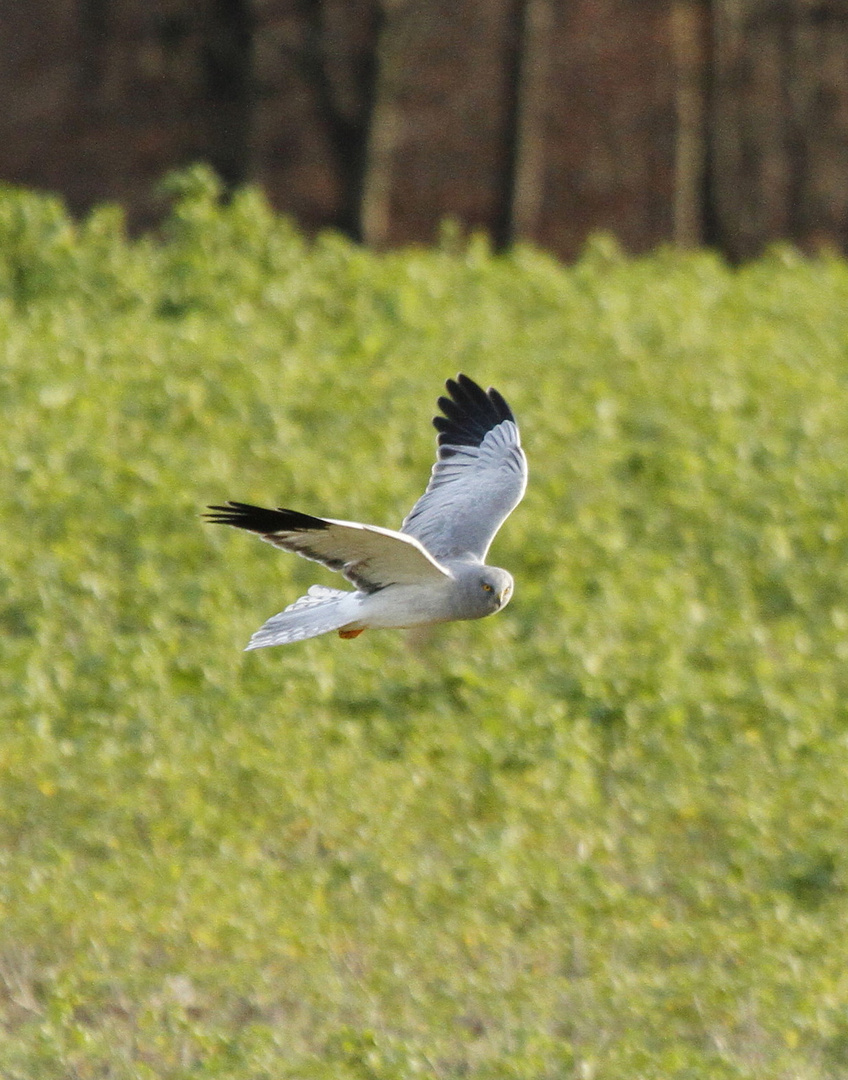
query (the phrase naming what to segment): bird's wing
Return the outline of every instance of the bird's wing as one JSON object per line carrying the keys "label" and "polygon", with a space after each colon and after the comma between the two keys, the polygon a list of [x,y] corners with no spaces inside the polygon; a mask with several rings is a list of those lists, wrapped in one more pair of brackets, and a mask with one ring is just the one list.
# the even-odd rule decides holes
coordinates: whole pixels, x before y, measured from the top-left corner
{"label": "bird's wing", "polygon": [[518,427],[511,410],[501,395],[491,387],[487,392],[461,373],[456,380],[448,380],[446,386],[450,397],[439,397],[438,404],[445,415],[434,417],[433,423],[438,431],[438,454],[427,489],[403,521],[402,532],[418,540],[434,558],[441,560],[466,556],[484,559],[493,538],[505,519],[523,497],[527,481],[527,465],[520,443]]}
{"label": "bird's wing", "polygon": [[369,525],[315,517],[287,509],[267,509],[238,502],[230,502],[222,506],[210,506],[205,518],[210,522],[230,525],[256,533],[264,540],[282,549],[296,553],[341,573],[359,590],[373,592],[388,585],[443,581],[450,574],[411,536]]}

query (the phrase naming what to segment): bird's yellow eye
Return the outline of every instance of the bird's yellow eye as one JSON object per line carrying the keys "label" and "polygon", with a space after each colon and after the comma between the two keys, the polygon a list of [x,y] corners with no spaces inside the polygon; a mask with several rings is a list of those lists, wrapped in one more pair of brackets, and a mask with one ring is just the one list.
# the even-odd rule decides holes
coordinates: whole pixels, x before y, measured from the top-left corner
{"label": "bird's yellow eye", "polygon": [[493,592],[493,586],[487,582],[483,582],[482,585],[483,590],[489,592]]}

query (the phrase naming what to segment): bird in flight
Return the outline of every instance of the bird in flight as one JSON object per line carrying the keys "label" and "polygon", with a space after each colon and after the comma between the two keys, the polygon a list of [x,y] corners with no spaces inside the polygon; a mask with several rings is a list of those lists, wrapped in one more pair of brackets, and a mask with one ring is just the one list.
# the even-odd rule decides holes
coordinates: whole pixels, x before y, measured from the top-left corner
{"label": "bird in flight", "polygon": [[503,609],[513,592],[513,578],[506,570],[485,565],[486,553],[498,529],[523,496],[527,481],[527,467],[514,415],[501,394],[491,387],[486,391],[464,374],[446,382],[448,396],[437,399],[442,413],[432,420],[438,432],[438,451],[428,487],[402,523],[400,532],[353,522],[316,517],[289,509],[267,509],[240,502],[209,506],[206,521],[246,529],[279,548],[296,553],[341,573],[354,587],[353,591],[314,585],[284,611],[270,618],[251,638],[247,650],[293,642],[335,631],[343,638],[353,638],[370,628],[405,628],[484,617]]}

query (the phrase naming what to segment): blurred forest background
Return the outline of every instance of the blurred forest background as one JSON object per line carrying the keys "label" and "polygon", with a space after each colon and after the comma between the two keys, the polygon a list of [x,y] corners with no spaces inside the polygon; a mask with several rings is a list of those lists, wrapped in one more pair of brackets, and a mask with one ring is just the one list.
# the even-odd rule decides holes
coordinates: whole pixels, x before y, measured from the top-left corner
{"label": "blurred forest background", "polygon": [[212,164],[228,185],[258,181],[276,206],[310,230],[332,227],[376,247],[431,241],[447,217],[488,232],[499,247],[525,238],[566,259],[577,255],[590,233],[607,229],[632,253],[664,243],[712,245],[734,260],[752,257],[774,240],[786,239],[806,250],[846,248],[848,240],[848,2],[839,0],[30,0],[0,8],[0,179],[60,192],[77,213],[106,198],[125,204],[133,228],[148,228],[162,212],[155,183],[166,171],[200,159]]}

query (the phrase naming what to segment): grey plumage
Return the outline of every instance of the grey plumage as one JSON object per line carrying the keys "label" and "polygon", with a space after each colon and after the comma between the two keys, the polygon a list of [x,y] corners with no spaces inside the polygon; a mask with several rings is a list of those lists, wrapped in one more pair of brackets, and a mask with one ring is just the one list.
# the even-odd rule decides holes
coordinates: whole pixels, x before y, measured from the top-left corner
{"label": "grey plumage", "polygon": [[350,638],[368,628],[406,627],[483,617],[504,607],[511,595],[514,581],[507,571],[483,563],[496,531],[523,496],[528,476],[516,421],[503,397],[493,388],[486,391],[462,374],[445,384],[450,397],[438,398],[443,414],[432,421],[439,432],[437,457],[427,489],[396,531],[353,522],[320,518],[283,508],[271,510],[236,501],[209,507],[207,521],[238,527],[258,534],[263,540],[339,571],[356,587],[353,592],[312,586],[306,595],[267,621],[252,637],[247,649],[297,641],[335,630]]}

